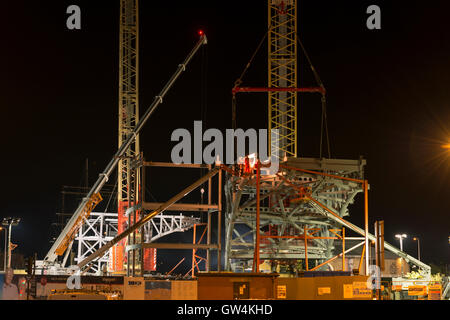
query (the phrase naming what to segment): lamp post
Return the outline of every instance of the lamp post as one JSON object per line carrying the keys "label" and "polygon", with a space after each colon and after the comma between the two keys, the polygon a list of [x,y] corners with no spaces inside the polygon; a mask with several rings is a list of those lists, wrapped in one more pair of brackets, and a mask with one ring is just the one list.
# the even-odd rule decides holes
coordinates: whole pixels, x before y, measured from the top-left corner
{"label": "lamp post", "polygon": [[[400,243],[400,249],[403,253],[403,239],[408,237],[407,236],[406,234],[396,234],[395,237],[399,239]],[[403,258],[400,258],[401,264],[401,273],[403,277]]]}
{"label": "lamp post", "polygon": [[419,262],[421,260],[420,255],[420,239],[416,237],[414,237],[413,240],[416,241],[417,241],[418,247],[418,258]]}
{"label": "lamp post", "polygon": [[[6,272],[6,267],[10,268],[11,264],[11,236],[12,226],[16,226],[20,223],[20,218],[14,218],[8,217],[3,219],[2,224],[3,226],[7,226],[8,228],[8,239],[6,242],[6,231],[5,233],[5,248],[6,246],[7,244],[7,250],[5,249],[5,270]],[[6,256],[6,252],[7,254],[7,259]]]}
{"label": "lamp post", "polygon": [[4,229],[1,225],[0,228],[0,234],[1,232],[1,231],[5,230],[5,234],[4,247],[3,255],[4,255],[3,271],[7,272],[6,271],[6,247],[7,249],[6,244],[7,240],[6,239],[6,232],[5,227]]}
{"label": "lamp post", "polygon": [[405,234],[396,234],[395,237],[399,239],[400,243],[400,249],[403,253],[403,239],[407,237],[407,235]]}

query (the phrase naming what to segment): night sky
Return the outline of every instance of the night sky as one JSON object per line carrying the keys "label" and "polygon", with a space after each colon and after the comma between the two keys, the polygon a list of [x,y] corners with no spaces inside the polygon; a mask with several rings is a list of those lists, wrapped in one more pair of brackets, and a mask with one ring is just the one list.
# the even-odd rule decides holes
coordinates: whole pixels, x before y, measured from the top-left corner
{"label": "night sky", "polygon": [[[414,235],[421,239],[422,261],[449,263],[450,155],[440,146],[450,140],[450,54],[448,1],[299,1],[299,35],[327,90],[329,130],[332,158],[357,159],[362,156],[367,160],[366,175],[370,183],[369,210],[371,233],[375,219],[385,220],[385,240],[398,246],[395,233],[406,233],[409,237],[404,243],[404,251],[417,257]],[[0,217],[15,216],[23,218],[20,226],[14,228],[13,242],[19,244],[17,252],[29,255],[36,251],[42,260],[49,249],[50,224],[56,220],[55,213],[61,210],[61,189],[63,185],[84,185],[85,158],[89,159],[90,185],[95,180],[117,149],[119,1],[17,1],[3,2],[0,26],[2,43],[0,52],[1,70],[0,84],[2,170]],[[141,132],[142,149],[147,160],[170,161],[171,133],[176,128],[193,129],[193,120],[203,120],[204,128],[231,129],[231,88],[267,30],[267,1],[140,1],[140,104],[141,115],[198,39],[197,31],[202,28],[208,36],[208,47],[200,51]],[[300,157],[319,157],[320,101],[319,96],[301,96],[299,106],[299,129],[298,144]],[[267,128],[267,104],[265,95],[253,94],[238,99],[238,128]],[[198,172],[179,176],[177,180],[157,172],[149,186],[151,195],[160,202],[166,200],[200,176]],[[244,86],[267,86],[267,48],[265,43],[244,79]],[[82,15],[81,30],[68,30],[66,8],[72,4],[80,5]],[[381,30],[368,30],[366,8],[373,3],[381,7]],[[314,80],[304,57],[300,55],[300,86],[315,86]],[[350,221],[363,228],[362,193],[351,210]]]}

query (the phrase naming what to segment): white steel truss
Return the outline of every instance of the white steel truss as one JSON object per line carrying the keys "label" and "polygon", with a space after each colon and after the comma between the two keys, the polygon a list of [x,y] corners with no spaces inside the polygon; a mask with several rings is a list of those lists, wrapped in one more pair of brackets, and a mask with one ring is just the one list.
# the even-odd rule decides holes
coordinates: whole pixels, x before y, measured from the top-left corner
{"label": "white steel truss", "polygon": [[[82,229],[81,227],[75,239],[77,246],[77,255],[75,260],[78,264],[91,254],[99,249],[116,236],[118,231],[117,222],[117,213],[112,213],[92,212],[88,219],[84,219]],[[160,214],[156,216],[144,226],[144,242],[149,243],[154,241],[160,238],[175,232],[184,232],[190,229],[196,224],[200,223],[200,218],[185,216],[181,214],[177,215],[166,215]],[[104,271],[109,261],[110,251],[107,251],[103,256],[92,263],[87,274],[98,275],[102,275],[102,271]]]}
{"label": "white steel truss", "polygon": [[[75,239],[77,246],[77,256],[74,260],[78,263],[84,260],[88,256],[100,248],[109,241],[112,240],[117,233],[118,229],[117,224],[117,213],[112,213],[92,212],[88,219],[84,218],[82,229],[81,227]],[[109,250],[104,256],[93,262],[89,271],[88,272],[89,274],[100,275],[109,261]]]}
{"label": "white steel truss", "polygon": [[196,224],[200,223],[200,218],[184,216],[182,214],[178,215],[167,215],[159,214],[147,223],[144,227],[144,242],[149,243],[154,241],[162,237],[175,232],[184,232],[192,228]]}

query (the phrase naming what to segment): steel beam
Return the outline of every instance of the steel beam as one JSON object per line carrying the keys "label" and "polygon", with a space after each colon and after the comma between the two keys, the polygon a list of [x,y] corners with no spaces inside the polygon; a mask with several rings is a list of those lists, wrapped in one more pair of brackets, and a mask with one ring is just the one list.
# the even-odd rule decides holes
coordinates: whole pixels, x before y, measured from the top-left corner
{"label": "steel beam", "polygon": [[[200,204],[177,203],[172,205],[166,210],[175,211],[206,211],[213,210],[217,211],[220,207],[218,205]],[[159,202],[146,202],[142,203],[142,208],[146,210],[155,210],[160,207],[163,203]]]}
{"label": "steel beam", "polygon": [[167,249],[191,249],[189,250],[196,249],[217,249],[219,248],[218,244],[205,244],[179,243],[144,243],[142,244],[130,245],[126,247],[126,250],[134,250],[140,248],[146,248]]}

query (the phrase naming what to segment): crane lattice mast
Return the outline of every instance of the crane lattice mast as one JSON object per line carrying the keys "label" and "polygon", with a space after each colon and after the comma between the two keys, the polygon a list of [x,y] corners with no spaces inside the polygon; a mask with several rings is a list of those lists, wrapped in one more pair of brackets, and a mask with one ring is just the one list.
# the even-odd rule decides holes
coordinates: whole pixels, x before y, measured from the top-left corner
{"label": "crane lattice mast", "polygon": [[[297,88],[297,0],[268,0],[268,88]],[[278,129],[278,135],[274,136],[277,141],[271,141],[271,145],[275,153],[274,155],[283,161],[283,157],[297,157],[297,92],[281,91],[269,91],[268,96],[269,132],[273,129]]]}
{"label": "crane lattice mast", "polygon": [[[139,99],[138,95],[139,85],[139,19],[138,0],[120,0],[120,25],[119,48],[119,116],[118,143],[119,148],[127,138],[133,131],[136,125],[139,121]],[[121,233],[127,228],[127,219],[125,215],[126,208],[132,206],[136,200],[134,192],[134,188],[130,188],[131,185],[140,184],[135,180],[140,178],[131,169],[131,161],[140,154],[139,135],[137,135],[135,140],[131,143],[124,157],[120,159],[118,166],[118,232]],[[123,270],[124,246],[119,246],[116,250],[123,251],[116,255],[114,265],[117,272]]]}
{"label": "crane lattice mast", "polygon": [[[119,53],[119,126],[118,145],[120,147],[139,121],[139,101],[138,97],[139,81],[139,76],[138,72],[139,66],[138,49],[139,51],[138,25],[138,0],[120,0],[120,36],[119,40],[120,44]],[[139,137],[138,135],[130,146],[125,157],[119,161],[118,188],[118,201],[119,205],[124,202],[129,201],[130,196],[128,191],[128,187],[134,178],[129,176],[130,168],[130,163],[129,158],[138,155],[140,151],[139,144]]]}

